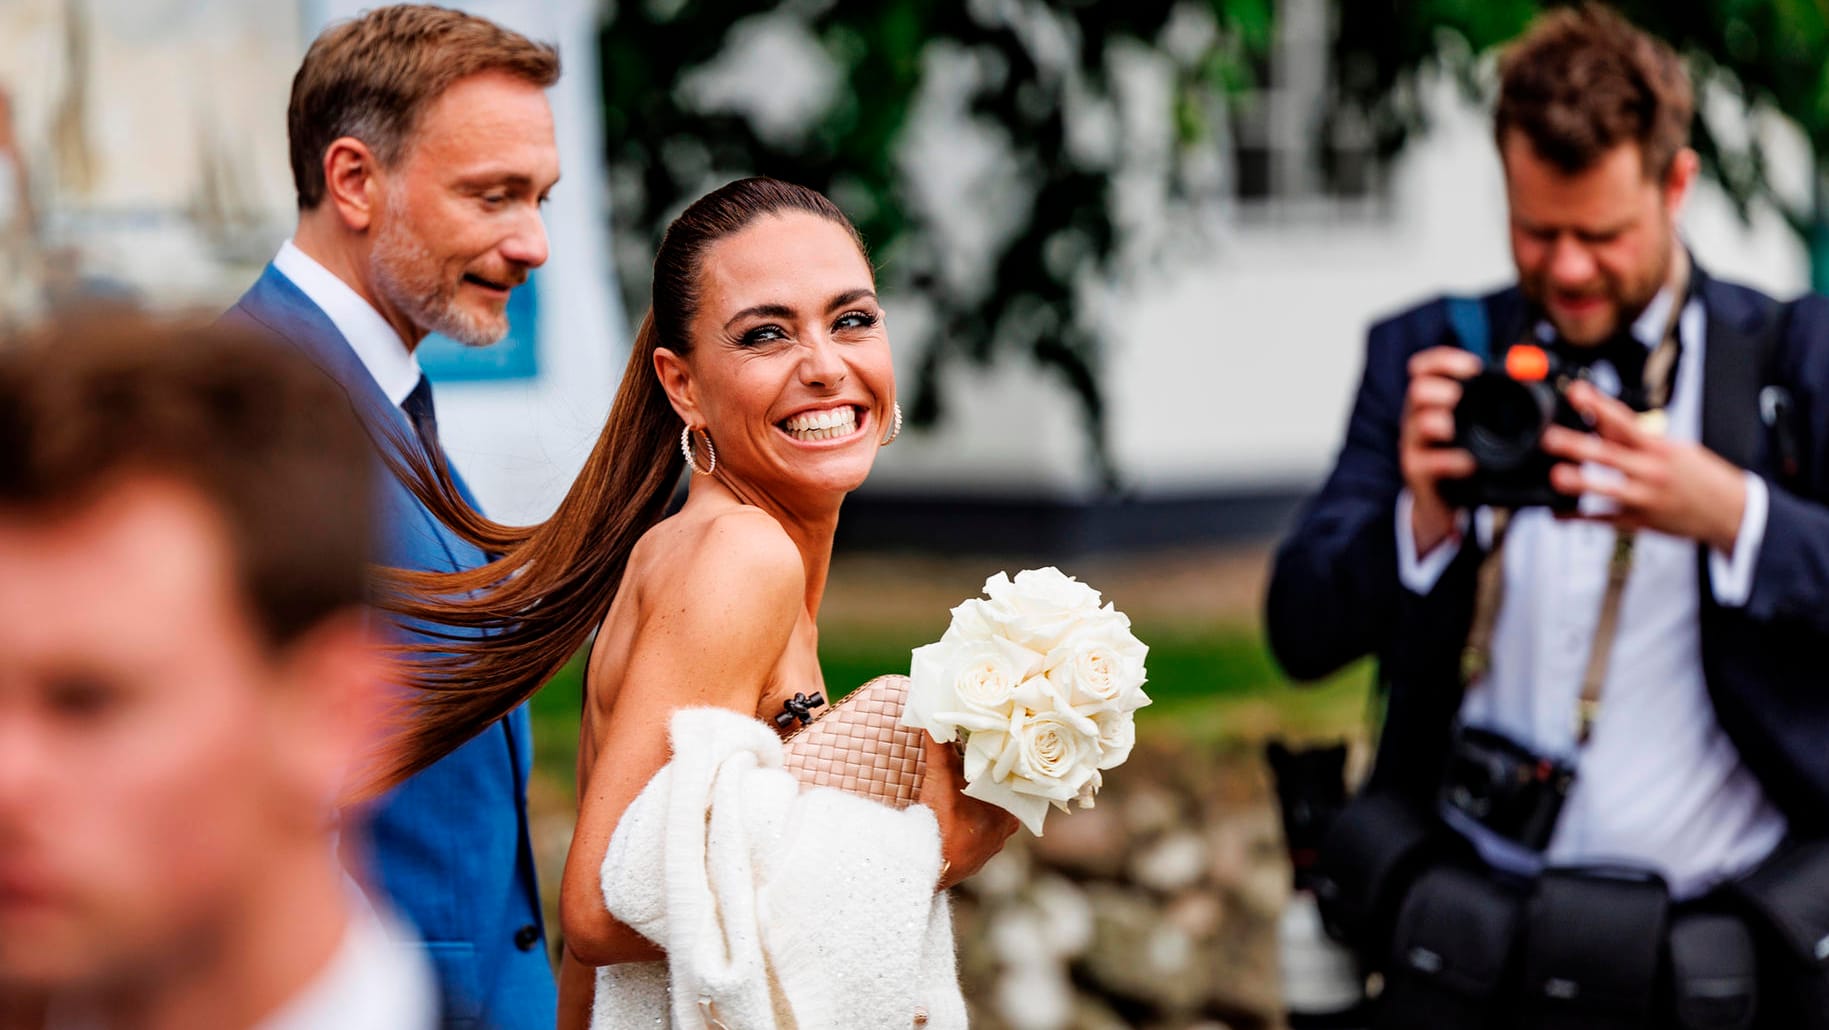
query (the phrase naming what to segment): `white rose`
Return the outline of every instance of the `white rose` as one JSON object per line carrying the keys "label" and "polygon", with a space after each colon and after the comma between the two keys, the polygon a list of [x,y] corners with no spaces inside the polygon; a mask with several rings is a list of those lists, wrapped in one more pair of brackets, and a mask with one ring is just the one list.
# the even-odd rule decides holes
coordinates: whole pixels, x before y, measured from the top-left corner
{"label": "white rose", "polygon": [[1094,716],[1094,721],[1098,728],[1098,747],[1101,753],[1096,766],[1102,770],[1116,767],[1127,760],[1135,744],[1135,720],[1131,712],[1111,711]]}
{"label": "white rose", "polygon": [[1046,811],[1051,804],[1063,805],[1078,796],[1096,772],[1100,754],[1096,735],[1086,731],[1097,725],[1068,713],[1046,712],[1038,714],[1017,710],[1003,729],[973,732],[968,739],[963,769],[967,784],[964,794],[995,804],[1016,815],[1030,831],[1040,836]]}
{"label": "white rose", "polygon": [[901,720],[904,725],[922,727],[942,743],[953,740],[959,727],[971,731],[1000,727],[1006,723],[1012,696],[1020,684],[1041,664],[1042,656],[1000,637],[977,641],[942,641],[915,649],[911,658],[910,685]]}
{"label": "white rose", "polygon": [[951,611],[952,619],[941,640],[982,640],[1004,636],[1001,625],[1002,613],[981,597],[965,600]]}
{"label": "white rose", "polygon": [[1052,566],[1038,570],[1023,570],[1012,581],[1001,572],[987,580],[983,588],[989,600],[981,611],[997,623],[1003,634],[1038,651],[1047,652],[1057,647],[1080,619],[1099,610],[1100,596],[1097,591],[1066,576]]}
{"label": "white rose", "polygon": [[1087,714],[1113,708],[1129,711],[1151,703],[1141,688],[1146,679],[1143,661],[1148,649],[1130,633],[1128,619],[1108,607],[1083,619],[1047,657],[1044,663],[1047,676],[1077,710]]}
{"label": "white rose", "polygon": [[1096,771],[1100,755],[1098,737],[1085,731],[1084,720],[1074,718],[1069,713],[1044,712],[1027,717],[1015,733],[1020,749],[1017,771],[1034,785],[1033,793],[1055,800],[1067,800],[1077,795],[1085,782]]}
{"label": "white rose", "polygon": [[1101,595],[1097,590],[1063,573],[1057,567],[1050,566],[1039,569],[1021,571],[1012,579],[1001,573],[987,579],[983,592],[994,601],[1006,601],[1012,604],[1033,608],[1045,607],[1062,610],[1097,610],[1101,604]]}
{"label": "white rose", "polygon": [[1089,806],[1102,782],[1101,771],[1127,760],[1136,736],[1131,711],[1150,702],[1143,690],[1147,649],[1131,632],[1129,618],[1102,602],[1098,592],[1051,567],[989,577],[982,598],[969,599],[953,609],[951,623],[940,641],[913,651],[910,688],[902,722],[925,729],[940,741],[964,740],[965,794],[1005,808],[1039,836],[1049,806],[1065,809],[1074,801]]}
{"label": "white rose", "polygon": [[954,691],[965,709],[1000,718],[1007,717],[1013,697],[1021,684],[1031,678],[1040,669],[1044,656],[1005,638],[996,637],[974,646],[963,648],[957,654],[953,671]]}
{"label": "white rose", "polygon": [[1020,744],[1005,724],[1003,729],[974,731],[967,740],[963,762],[963,773],[966,783],[962,791],[965,795],[997,806],[1017,817],[1021,823],[1033,833],[1040,835],[1049,803],[1047,799],[1019,792],[1015,789],[1019,782],[1012,774],[1020,753]]}

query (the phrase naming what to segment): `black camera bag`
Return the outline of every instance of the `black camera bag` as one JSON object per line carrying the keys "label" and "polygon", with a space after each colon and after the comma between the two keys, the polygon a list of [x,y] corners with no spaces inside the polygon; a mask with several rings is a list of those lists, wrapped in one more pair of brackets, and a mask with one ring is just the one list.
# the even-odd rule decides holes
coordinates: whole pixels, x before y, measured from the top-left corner
{"label": "black camera bag", "polygon": [[1549,868],[1540,876],[1526,909],[1520,960],[1520,1026],[1526,1030],[1636,1030],[1648,1026],[1657,999],[1670,902],[1663,879],[1647,872]]}
{"label": "black camera bag", "polygon": [[1419,1028],[1469,1028],[1490,1026],[1498,1017],[1521,916],[1522,901],[1518,893],[1485,874],[1454,864],[1437,864],[1422,874],[1404,899],[1394,931],[1374,1030],[1415,1030]]}
{"label": "black camera bag", "polygon": [[1803,1030],[1829,1029],[1829,839],[1805,843],[1782,845],[1774,856],[1731,886],[1731,892],[1748,908],[1759,952],[1761,1006],[1768,1014],[1783,1013],[1782,1017],[1765,1019],[1765,1023]]}
{"label": "black camera bag", "polygon": [[1334,818],[1323,841],[1313,879],[1314,893],[1328,934],[1352,947],[1366,965],[1375,965],[1384,955],[1397,908],[1417,870],[1437,853],[1440,836],[1436,822],[1394,796],[1371,791],[1354,797]]}
{"label": "black camera bag", "polygon": [[1673,918],[1669,938],[1670,984],[1670,1022],[1678,1030],[1751,1030],[1758,1005],[1758,969],[1752,937],[1744,920],[1728,912],[1700,910],[1679,913]]}

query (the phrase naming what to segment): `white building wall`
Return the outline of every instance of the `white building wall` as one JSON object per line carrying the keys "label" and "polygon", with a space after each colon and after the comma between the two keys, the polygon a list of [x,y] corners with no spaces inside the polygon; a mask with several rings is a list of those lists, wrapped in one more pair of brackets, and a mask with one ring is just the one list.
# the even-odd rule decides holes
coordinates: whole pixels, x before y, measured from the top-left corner
{"label": "white building wall", "polygon": [[[1316,483],[1331,465],[1360,374],[1365,330],[1371,322],[1441,292],[1488,290],[1511,280],[1503,186],[1486,114],[1443,86],[1436,90],[1438,115],[1431,133],[1415,142],[1393,170],[1388,215],[1298,213],[1233,219],[1205,256],[1169,266],[1119,302],[1106,377],[1111,445],[1124,485],[1144,496]],[[1083,455],[1076,403],[1062,384],[1020,358],[1010,358],[986,373],[957,369],[947,379],[948,422],[930,434],[915,434],[884,453],[869,489],[890,492],[931,489],[1010,496],[1082,497],[1096,485]],[[1703,180],[1684,214],[1684,233],[1709,271],[1786,296],[1808,288],[1809,266],[1806,248],[1769,209],[1744,226],[1718,187]],[[1807,163],[1801,141],[1789,134],[1777,141],[1779,162]],[[919,355],[901,354],[897,367],[911,371]]]}

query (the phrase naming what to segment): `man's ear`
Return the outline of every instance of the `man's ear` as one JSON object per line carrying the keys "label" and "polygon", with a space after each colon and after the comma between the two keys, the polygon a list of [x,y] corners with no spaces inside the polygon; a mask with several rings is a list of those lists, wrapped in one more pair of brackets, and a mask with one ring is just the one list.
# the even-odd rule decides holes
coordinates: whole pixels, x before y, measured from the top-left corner
{"label": "man's ear", "polygon": [[685,423],[696,428],[703,428],[705,424],[696,399],[696,384],[686,359],[668,348],[656,347],[653,357],[654,370],[673,408]]}
{"label": "man's ear", "polygon": [[1672,160],[1662,188],[1665,209],[1673,216],[1679,212],[1688,195],[1699,171],[1700,161],[1697,152],[1691,148],[1683,147],[1675,154]]}
{"label": "man's ear", "polygon": [[381,189],[381,168],[369,147],[359,139],[345,136],[334,140],[326,149],[323,161],[326,186],[326,201],[332,205],[340,221],[352,232],[365,232],[373,222]]}
{"label": "man's ear", "polygon": [[387,656],[369,628],[370,616],[357,608],[329,615],[286,647],[278,662],[279,682],[266,686],[275,693],[272,709],[276,716],[272,744],[285,787],[307,817],[320,816],[335,806],[357,776],[371,761],[381,742],[386,710]]}

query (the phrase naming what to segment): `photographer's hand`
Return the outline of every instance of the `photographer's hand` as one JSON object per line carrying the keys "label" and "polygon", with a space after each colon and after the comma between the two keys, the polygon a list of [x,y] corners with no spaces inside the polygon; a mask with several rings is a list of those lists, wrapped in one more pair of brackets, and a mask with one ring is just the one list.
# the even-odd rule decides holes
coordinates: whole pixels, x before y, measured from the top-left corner
{"label": "photographer's hand", "polygon": [[1477,469],[1473,457],[1466,450],[1448,447],[1454,437],[1453,409],[1461,397],[1461,380],[1477,374],[1483,366],[1478,357],[1456,347],[1442,346],[1419,351],[1408,364],[1410,379],[1399,436],[1400,458],[1404,481],[1411,494],[1412,532],[1418,556],[1430,552],[1456,532],[1455,511],[1442,499],[1438,485],[1442,480],[1468,477]]}
{"label": "photographer's hand", "polygon": [[[1592,434],[1555,426],[1544,431],[1542,449],[1563,461],[1552,469],[1551,484],[1557,490],[1574,495],[1588,493],[1614,500],[1618,513],[1592,517],[1622,528],[1643,528],[1698,541],[1726,554],[1734,550],[1746,503],[1746,484],[1742,470],[1697,443],[1672,441],[1642,427],[1637,414],[1626,405],[1597,391],[1590,383],[1578,382],[1569,387],[1569,402],[1597,427]],[[1593,463],[1617,471],[1618,475],[1595,475],[1580,468],[1582,463]]]}

